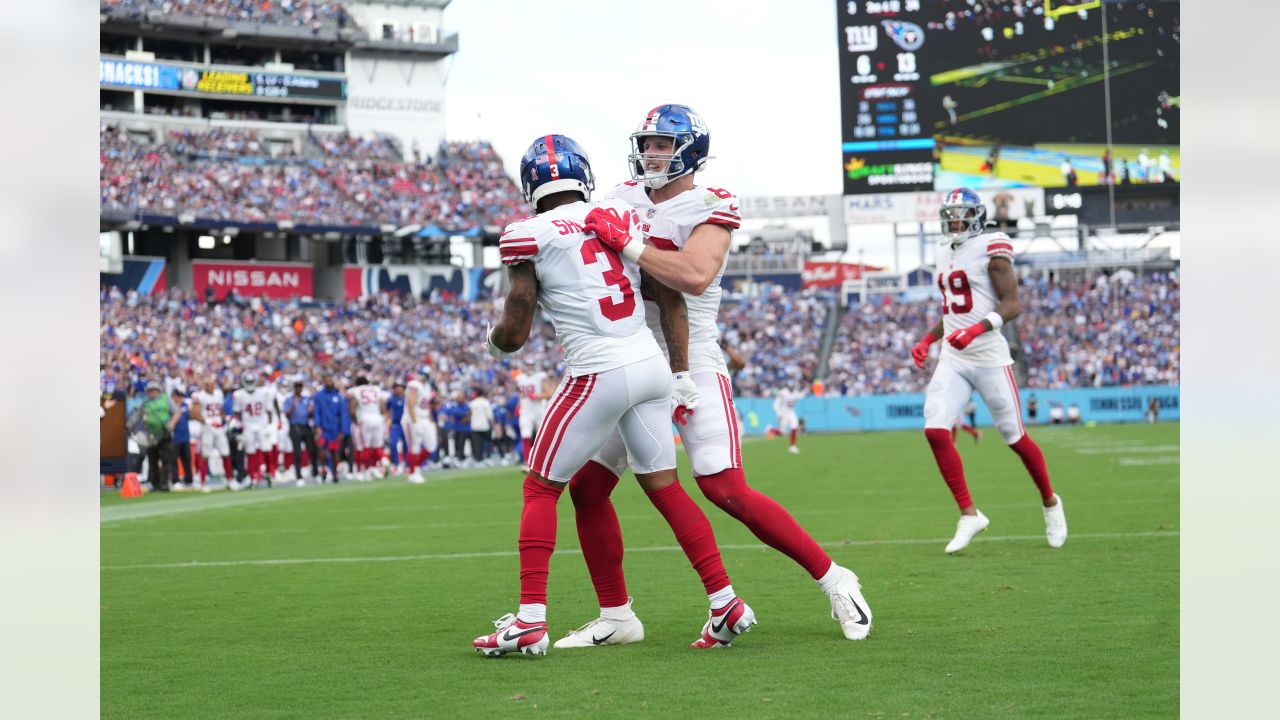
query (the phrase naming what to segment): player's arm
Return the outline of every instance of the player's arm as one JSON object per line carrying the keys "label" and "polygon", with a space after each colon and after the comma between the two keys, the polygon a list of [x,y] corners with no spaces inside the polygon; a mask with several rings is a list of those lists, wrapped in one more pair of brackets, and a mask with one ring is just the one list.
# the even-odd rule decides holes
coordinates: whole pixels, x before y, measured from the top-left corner
{"label": "player's arm", "polygon": [[[1018,285],[1012,262],[1002,256],[992,257],[988,264],[988,271],[997,299],[995,311],[1001,318],[1000,325],[1013,320],[1021,315],[1021,307],[1018,292]],[[988,330],[996,329],[988,316],[983,321]]]}
{"label": "player's arm", "polygon": [[501,316],[488,335],[489,352],[496,357],[508,356],[518,351],[527,341],[531,331],[537,300],[538,284],[535,266],[532,262],[521,262],[508,265],[509,286]]}
{"label": "player's arm", "polygon": [[988,263],[988,271],[997,299],[997,307],[980,321],[966,328],[954,331],[947,338],[947,342],[958,350],[963,350],[976,338],[986,332],[999,331],[1006,321],[1014,319],[1020,315],[1021,309],[1018,296],[1016,276],[1013,271],[1012,261],[1002,253],[991,258]]}
{"label": "player's arm", "polygon": [[668,349],[670,369],[674,373],[686,372],[689,368],[688,361],[688,310],[683,293],[653,279],[649,274],[641,271],[641,285],[642,293],[655,298],[659,311],[660,326]]}
{"label": "player's arm", "polygon": [[408,414],[411,424],[417,424],[417,418],[416,407],[418,400],[418,392],[416,387],[410,389],[406,395],[406,406],[405,410]]}
{"label": "player's arm", "polygon": [[664,250],[647,245],[640,254],[637,262],[642,269],[648,272],[661,283],[692,295],[701,295],[715,278],[722,266],[731,242],[730,230],[721,225],[703,223],[694,229],[682,250]]}
{"label": "player's arm", "polygon": [[726,342],[722,340],[721,347],[728,357],[727,366],[731,372],[736,372],[741,370],[747,366],[747,359],[733,347]]}
{"label": "player's arm", "polygon": [[203,407],[203,403],[198,402],[194,402],[191,407],[190,412],[190,419],[197,422],[204,422]]}
{"label": "player's arm", "polygon": [[641,235],[634,227],[634,211],[626,214],[631,218],[625,218],[610,209],[595,208],[586,216],[584,226],[607,245],[637,264],[662,284],[692,295],[701,295],[715,278],[722,266],[730,245],[731,237],[730,230],[725,225],[712,222],[703,223],[695,227],[682,249],[671,248],[666,249],[644,244]]}

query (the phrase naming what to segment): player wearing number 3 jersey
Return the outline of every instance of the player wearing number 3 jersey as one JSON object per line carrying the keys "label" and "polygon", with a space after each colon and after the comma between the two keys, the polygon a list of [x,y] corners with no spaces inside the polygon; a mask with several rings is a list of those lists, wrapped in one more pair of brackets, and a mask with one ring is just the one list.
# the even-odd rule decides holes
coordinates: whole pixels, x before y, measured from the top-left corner
{"label": "player wearing number 3 jersey", "polygon": [[[699,488],[713,503],[749,528],[763,542],[787,555],[808,572],[830,599],[832,611],[847,639],[858,640],[868,636],[872,618],[855,573],[835,563],[779,503],[747,485],[743,468],[737,419],[717,326],[722,277],[733,230],[740,226],[739,201],[729,190],[695,185],[694,172],[702,170],[709,156],[710,136],[704,120],[687,106],[670,104],[650,109],[632,137],[631,180],[618,187],[613,194],[636,208],[640,217],[639,233],[593,221],[590,227],[600,239],[640,266],[655,282],[682,292],[687,306],[687,347],[668,336],[666,346],[673,371],[686,362],[698,400],[691,413],[677,418],[677,426]],[[623,543],[618,519],[609,497],[626,465],[628,446],[615,436],[573,479],[571,486],[580,541],[601,609],[599,618],[557,642],[556,647],[591,647],[615,629],[624,630],[633,617],[622,566]],[[620,630],[607,644],[635,641]]]}
{"label": "player wearing number 3 jersey", "polygon": [[[565,355],[567,371],[549,405],[530,453],[519,532],[520,602],[518,613],[498,619],[496,632],[475,639],[472,646],[488,656],[509,653],[545,654],[549,644],[546,627],[547,578],[556,536],[556,504],[566,484],[618,428],[631,451],[631,467],[668,523],[703,581],[714,608],[727,607],[719,616],[713,642],[726,645],[756,622],[752,610],[735,595],[724,568],[709,521],[677,481],[674,441],[670,430],[671,375],[645,319],[645,307],[637,296],[641,271],[584,229],[590,216],[599,214],[638,234],[635,211],[622,200],[588,203],[594,182],[586,154],[571,139],[552,134],[536,140],[523,157],[520,173],[526,198],[539,213],[509,226],[500,238],[500,255],[509,272],[510,285],[501,318],[488,334],[487,351],[496,358],[512,357],[528,339],[536,303],[550,318]],[[660,298],[662,313],[683,302],[678,293],[664,292]]]}
{"label": "player wearing number 3 jersey", "polygon": [[1008,343],[1000,331],[1005,322],[1015,319],[1021,312],[1014,272],[1012,246],[1006,234],[985,232],[986,210],[977,194],[965,187],[948,193],[940,211],[943,241],[936,255],[937,281],[942,294],[942,317],[911,351],[916,366],[923,368],[931,345],[945,337],[937,366],[928,387],[925,408],[925,433],[941,473],[962,512],[954,537],[944,550],[948,553],[960,551],[990,522],[974,505],[969,494],[961,461],[950,432],[964,410],[974,389],[981,395],[1002,437],[1021,459],[1042,496],[1048,544],[1056,549],[1065,543],[1067,528],[1061,500],[1053,491],[1042,452],[1025,432]]}

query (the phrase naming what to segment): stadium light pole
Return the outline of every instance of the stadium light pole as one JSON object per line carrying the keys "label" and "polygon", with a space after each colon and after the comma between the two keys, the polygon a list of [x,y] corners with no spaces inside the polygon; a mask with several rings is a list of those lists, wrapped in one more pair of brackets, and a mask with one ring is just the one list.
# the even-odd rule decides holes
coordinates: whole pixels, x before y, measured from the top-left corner
{"label": "stadium light pole", "polygon": [[[1101,15],[1104,86],[1104,108],[1107,152],[1111,157],[1111,167],[1114,169],[1116,159],[1113,154],[1112,141],[1112,121],[1109,64],[1109,48],[1107,14],[1107,2],[1104,0],[1101,4]],[[1114,171],[1107,179],[1109,206],[1109,218],[1112,229],[1116,227]]]}

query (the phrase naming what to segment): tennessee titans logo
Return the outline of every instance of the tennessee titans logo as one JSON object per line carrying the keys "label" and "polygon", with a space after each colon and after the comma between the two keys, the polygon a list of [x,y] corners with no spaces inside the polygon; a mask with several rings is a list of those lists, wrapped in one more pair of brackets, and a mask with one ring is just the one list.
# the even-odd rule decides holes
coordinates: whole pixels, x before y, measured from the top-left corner
{"label": "tennessee titans logo", "polygon": [[890,38],[902,49],[906,51],[915,51],[922,47],[924,40],[924,32],[921,27],[913,23],[894,20],[883,20],[882,24]]}

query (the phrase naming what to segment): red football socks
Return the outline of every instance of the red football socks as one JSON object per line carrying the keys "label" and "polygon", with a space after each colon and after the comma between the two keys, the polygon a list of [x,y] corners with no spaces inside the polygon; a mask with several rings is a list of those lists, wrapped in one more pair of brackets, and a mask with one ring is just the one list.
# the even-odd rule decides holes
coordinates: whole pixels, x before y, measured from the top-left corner
{"label": "red football socks", "polygon": [[729,585],[729,579],[723,564],[710,522],[702,511],[678,482],[646,495],[671,527],[678,543],[684,551],[692,566],[698,574],[709,596]]}
{"label": "red football socks", "polygon": [[590,460],[574,476],[568,486],[575,509],[576,525],[580,544],[601,608],[618,607],[627,604],[628,596],[622,565],[624,552],[622,535],[616,512],[609,498],[619,479],[608,468]]}
{"label": "red football socks", "polygon": [[1018,454],[1040,493],[1043,501],[1047,502],[1053,497],[1054,493],[1043,454],[1038,445],[1025,434],[1017,441],[1009,447]]}
{"label": "red football socks", "polygon": [[524,480],[523,493],[523,508],[521,518],[518,545],[520,565],[520,604],[546,604],[549,563],[555,547],[557,527],[556,505],[564,487],[552,487],[536,479],[533,475],[529,473]]}
{"label": "red football socks", "polygon": [[951,436],[951,431],[938,428],[926,428],[924,432],[929,443],[940,471],[961,511],[973,505],[964,476],[963,464]]}
{"label": "red football socks", "polygon": [[697,482],[704,495],[728,514],[744,524],[761,541],[789,557],[799,564],[815,579],[821,578],[831,568],[831,558],[794,519],[789,512],[770,497],[751,488],[746,484],[744,472],[739,468],[729,468],[718,473],[697,478]]}
{"label": "red football socks", "polygon": [[794,429],[790,431],[789,440],[790,438],[790,445],[794,446],[796,444],[797,434],[798,430]]}

